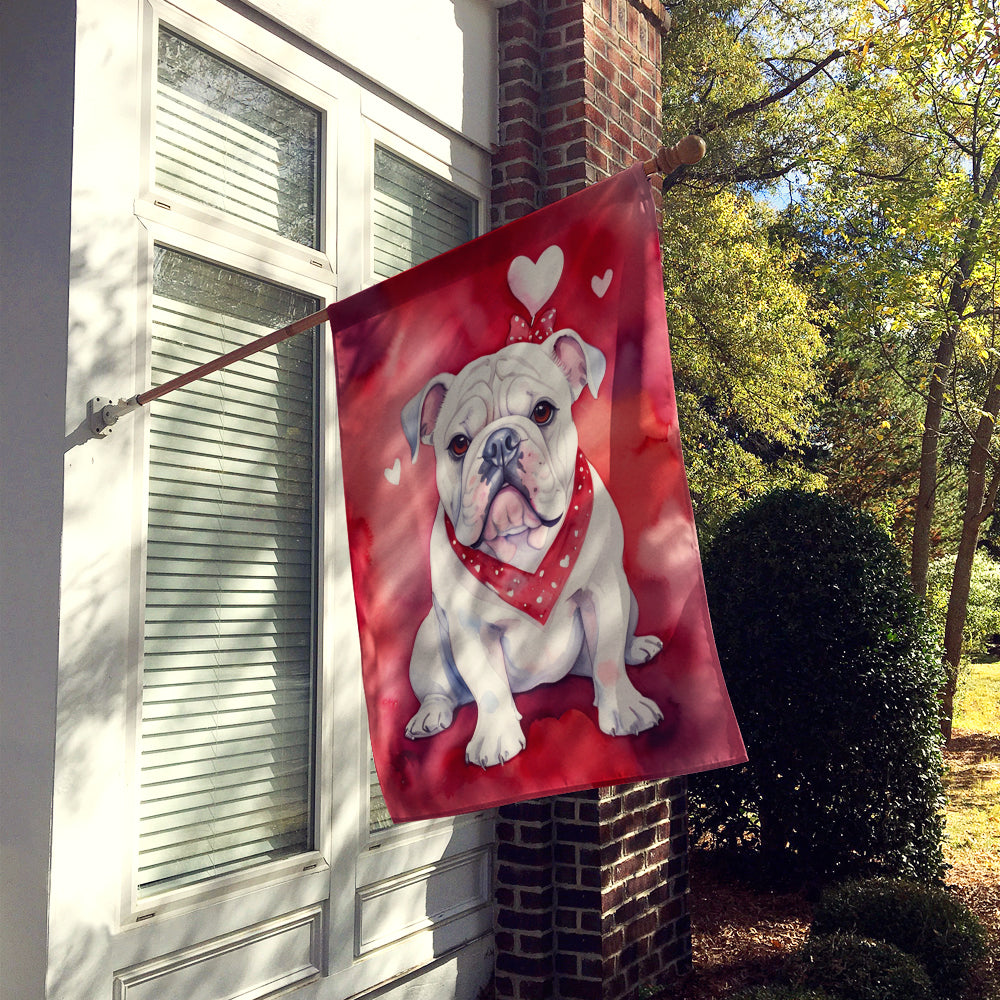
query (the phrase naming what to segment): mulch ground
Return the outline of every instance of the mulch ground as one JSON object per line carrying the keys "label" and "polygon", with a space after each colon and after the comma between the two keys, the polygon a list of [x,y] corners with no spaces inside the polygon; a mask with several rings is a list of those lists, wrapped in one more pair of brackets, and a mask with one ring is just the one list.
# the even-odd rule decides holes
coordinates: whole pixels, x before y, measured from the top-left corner
{"label": "mulch ground", "polygon": [[745,987],[773,982],[790,954],[799,948],[807,938],[812,915],[812,905],[805,890],[794,892],[774,892],[752,887],[738,880],[711,851],[693,850],[690,855],[691,889],[689,900],[692,922],[693,970],[674,992],[668,991],[664,996],[687,1000],[717,1000]]}
{"label": "mulch ground", "polygon": [[[734,876],[712,851],[694,850],[690,853],[691,879],[690,903],[693,941],[693,971],[663,994],[664,1000],[721,1000],[746,987],[773,982],[788,957],[807,940],[813,907],[809,891],[775,892],[748,885]],[[971,856],[950,868],[946,884],[981,918],[991,937],[991,955],[977,973],[968,993],[970,1000],[1000,1000],[1000,856]],[[1000,740],[975,734],[957,734],[945,754],[950,768],[966,767],[974,756],[1000,758]]]}

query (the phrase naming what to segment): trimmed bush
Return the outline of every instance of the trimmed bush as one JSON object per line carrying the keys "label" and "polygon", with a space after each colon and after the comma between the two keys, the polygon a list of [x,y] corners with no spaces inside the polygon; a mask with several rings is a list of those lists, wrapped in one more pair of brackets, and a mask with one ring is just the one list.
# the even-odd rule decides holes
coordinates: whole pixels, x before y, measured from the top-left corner
{"label": "trimmed bush", "polygon": [[836,934],[811,938],[801,954],[797,978],[803,987],[824,989],[841,1000],[933,1000],[934,992],[927,972],[918,960],[890,944],[847,934]]}
{"label": "trimmed bush", "polygon": [[940,997],[960,998],[974,966],[987,955],[987,940],[983,926],[967,907],[942,888],[922,886],[902,879],[875,879],[828,888],[823,894],[815,909],[812,933],[818,935],[848,932],[890,943],[916,958],[924,965]]}
{"label": "trimmed bush", "polygon": [[727,684],[748,750],[749,764],[691,778],[693,832],[713,834],[720,846],[749,849],[755,868],[817,879],[887,873],[930,882],[943,874],[943,788],[937,693],[943,680],[939,653],[922,604],[914,595],[900,558],[888,535],[868,517],[832,497],[781,489],[739,512],[721,529],[706,556],[704,569],[716,638]]}

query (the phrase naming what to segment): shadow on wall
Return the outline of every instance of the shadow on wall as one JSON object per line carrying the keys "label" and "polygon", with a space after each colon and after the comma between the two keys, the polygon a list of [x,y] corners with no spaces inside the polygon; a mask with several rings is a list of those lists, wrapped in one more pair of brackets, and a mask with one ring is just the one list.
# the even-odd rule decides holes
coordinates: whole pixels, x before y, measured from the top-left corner
{"label": "shadow on wall", "polygon": [[104,441],[89,437],[84,392],[107,394],[109,389],[97,383],[122,380],[122,367],[115,355],[116,340],[121,338],[123,288],[134,299],[134,275],[115,287],[105,277],[119,270],[113,262],[103,261],[104,275],[93,263],[78,258],[72,262],[71,280],[79,282],[84,294],[94,291],[94,324],[71,330],[69,416],[72,421],[74,397],[79,400],[80,421],[65,438],[66,491],[63,516],[61,631],[58,686],[49,937],[49,993],[54,999],[104,995],[109,988],[108,948],[118,906],[118,882],[107,874],[120,872],[128,853],[126,812],[123,799],[127,785],[122,770],[124,740],[134,702],[127,683],[131,569],[137,557],[132,530],[132,431]]}

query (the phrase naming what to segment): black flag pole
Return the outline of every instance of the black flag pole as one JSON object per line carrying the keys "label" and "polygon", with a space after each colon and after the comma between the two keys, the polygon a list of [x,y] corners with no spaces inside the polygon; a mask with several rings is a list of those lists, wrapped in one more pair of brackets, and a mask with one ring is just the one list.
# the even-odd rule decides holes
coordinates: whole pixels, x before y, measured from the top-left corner
{"label": "black flag pole", "polygon": [[[105,397],[95,396],[87,402],[88,425],[94,437],[106,437],[120,417],[177,389],[292,337],[316,327],[328,318],[329,306],[324,308],[203,364],[158,386],[143,391],[127,399],[120,398],[117,402]],[[660,174],[665,177],[684,165],[694,165],[702,159],[706,151],[705,141],[697,135],[688,135],[670,147],[661,146],[654,157],[643,162],[643,169],[646,175]]]}

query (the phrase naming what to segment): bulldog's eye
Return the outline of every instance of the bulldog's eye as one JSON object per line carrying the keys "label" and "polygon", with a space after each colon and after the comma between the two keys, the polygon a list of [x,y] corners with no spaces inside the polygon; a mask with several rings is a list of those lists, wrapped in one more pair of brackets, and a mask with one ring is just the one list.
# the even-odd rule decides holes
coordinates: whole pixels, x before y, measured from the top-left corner
{"label": "bulldog's eye", "polygon": [[466,454],[471,443],[469,438],[462,433],[453,437],[449,443],[448,450],[451,455],[456,458],[460,458]]}
{"label": "bulldog's eye", "polygon": [[531,414],[531,418],[537,425],[542,426],[546,425],[551,422],[556,412],[556,407],[550,402],[546,400],[541,400],[534,408]]}

